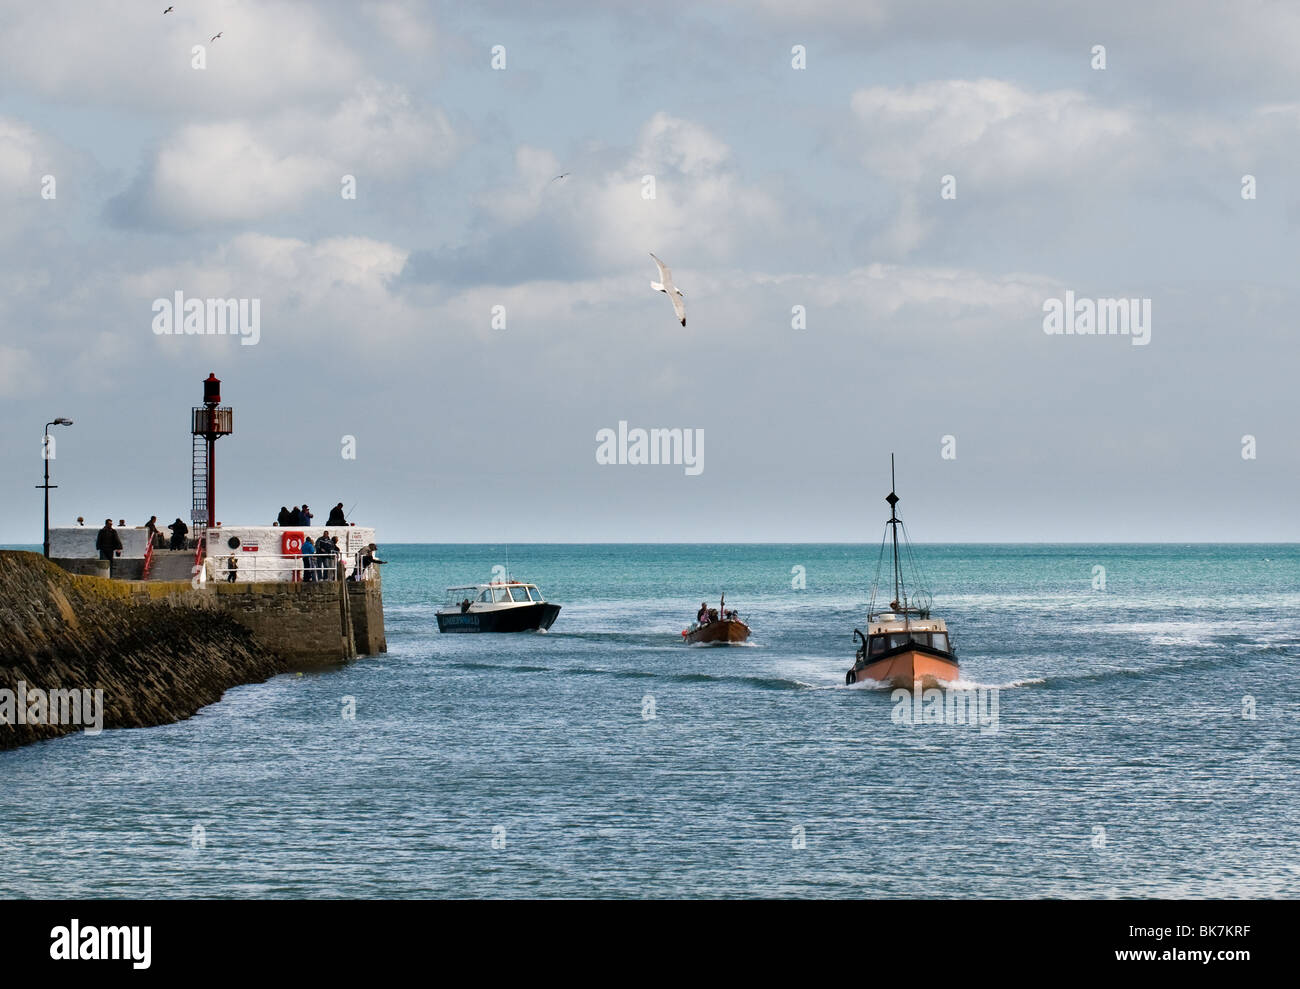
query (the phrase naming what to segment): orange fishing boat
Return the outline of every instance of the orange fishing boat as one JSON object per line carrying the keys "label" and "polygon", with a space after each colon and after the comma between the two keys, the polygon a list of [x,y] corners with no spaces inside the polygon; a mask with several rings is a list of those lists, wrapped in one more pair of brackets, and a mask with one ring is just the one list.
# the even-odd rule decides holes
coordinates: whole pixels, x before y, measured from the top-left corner
{"label": "orange fishing boat", "polygon": [[891,491],[886,499],[892,509],[880,556],[883,562],[885,544],[892,534],[893,560],[893,598],[887,607],[875,608],[880,579],[879,563],[867,616],[868,634],[854,628],[854,640],[860,642],[854,665],[846,674],[846,684],[870,681],[911,689],[919,683],[923,689],[957,681],[960,676],[956,652],[951,643],[946,623],[930,615],[931,597],[923,588],[914,586],[910,597],[901,566],[899,548],[899,528],[903,528],[904,549],[915,571],[919,572],[903,525],[896,512],[898,497],[893,489],[893,457],[891,453]]}

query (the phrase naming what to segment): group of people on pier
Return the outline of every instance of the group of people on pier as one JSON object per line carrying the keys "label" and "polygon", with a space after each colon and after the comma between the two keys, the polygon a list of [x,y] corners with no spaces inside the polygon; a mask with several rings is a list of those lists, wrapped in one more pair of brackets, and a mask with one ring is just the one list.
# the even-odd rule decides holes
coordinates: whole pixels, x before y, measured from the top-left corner
{"label": "group of people on pier", "polygon": [[[291,510],[285,506],[280,508],[274,527],[311,526],[314,515],[305,502],[302,506],[296,506]],[[342,501],[330,510],[326,525],[345,527],[350,524],[346,520]]]}
{"label": "group of people on pier", "polygon": [[[148,533],[149,542],[157,549],[167,548],[174,550],[187,549],[189,528],[179,517],[167,527],[172,533],[169,541],[161,534],[156,515],[151,517],[144,527]],[[121,538],[116,529],[126,528],[126,520],[119,520],[115,529],[111,518],[106,518],[104,527],[97,533],[95,546],[101,560],[112,560],[123,548]],[[78,517],[78,524],[84,524],[84,517]]]}

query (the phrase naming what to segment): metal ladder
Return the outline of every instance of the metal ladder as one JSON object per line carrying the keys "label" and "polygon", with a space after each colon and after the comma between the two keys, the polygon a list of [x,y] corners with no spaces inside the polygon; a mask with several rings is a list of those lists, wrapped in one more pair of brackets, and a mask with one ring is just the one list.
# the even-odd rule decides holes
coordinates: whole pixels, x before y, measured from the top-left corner
{"label": "metal ladder", "polygon": [[201,542],[206,536],[206,529],[208,524],[207,485],[208,467],[206,438],[195,434],[192,438],[193,443],[192,464],[192,509],[191,513],[192,535]]}

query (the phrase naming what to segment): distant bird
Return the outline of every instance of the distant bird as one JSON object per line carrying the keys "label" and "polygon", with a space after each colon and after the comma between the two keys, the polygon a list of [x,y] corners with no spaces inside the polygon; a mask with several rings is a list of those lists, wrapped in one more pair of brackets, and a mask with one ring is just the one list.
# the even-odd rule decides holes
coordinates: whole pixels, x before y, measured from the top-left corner
{"label": "distant bird", "polygon": [[652,289],[669,295],[675,312],[683,327],[686,325],[686,320],[683,301],[684,295],[673,283],[671,269],[651,252],[650,256],[654,259],[660,274],[661,282],[650,282]]}
{"label": "distant bird", "polygon": [[210,43],[215,41],[223,36],[223,32],[219,32],[210,39]]}
{"label": "distant bird", "polygon": [[563,179],[569,176],[572,172],[566,172],[561,174],[554,177],[551,181],[552,183],[559,180]]}
{"label": "distant bird", "polygon": [[174,6],[170,6],[164,10],[163,13],[164,15],[170,13],[174,10]]}

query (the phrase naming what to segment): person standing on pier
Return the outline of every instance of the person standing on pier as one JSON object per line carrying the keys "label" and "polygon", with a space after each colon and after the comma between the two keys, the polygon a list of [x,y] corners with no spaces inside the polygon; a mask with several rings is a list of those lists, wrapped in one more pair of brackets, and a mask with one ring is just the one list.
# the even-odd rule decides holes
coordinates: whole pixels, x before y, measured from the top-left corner
{"label": "person standing on pier", "polygon": [[332,526],[346,527],[348,524],[345,517],[343,503],[339,502],[330,512],[326,524]]}
{"label": "person standing on pier", "polygon": [[105,522],[105,527],[98,532],[96,542],[96,548],[99,552],[99,560],[112,560],[116,551],[122,550],[123,546],[120,536],[114,528],[110,517]]}
{"label": "person standing on pier", "polygon": [[167,528],[173,533],[168,547],[172,550],[182,550],[186,548],[186,539],[188,535],[189,527],[179,517]]}
{"label": "person standing on pier", "polygon": [[337,540],[326,530],[316,542],[316,556],[320,580],[333,580],[336,563],[338,548]]}
{"label": "person standing on pier", "polygon": [[314,582],[316,578],[315,546],[310,536],[305,536],[301,548],[301,554],[303,565],[303,580],[307,582]]}

